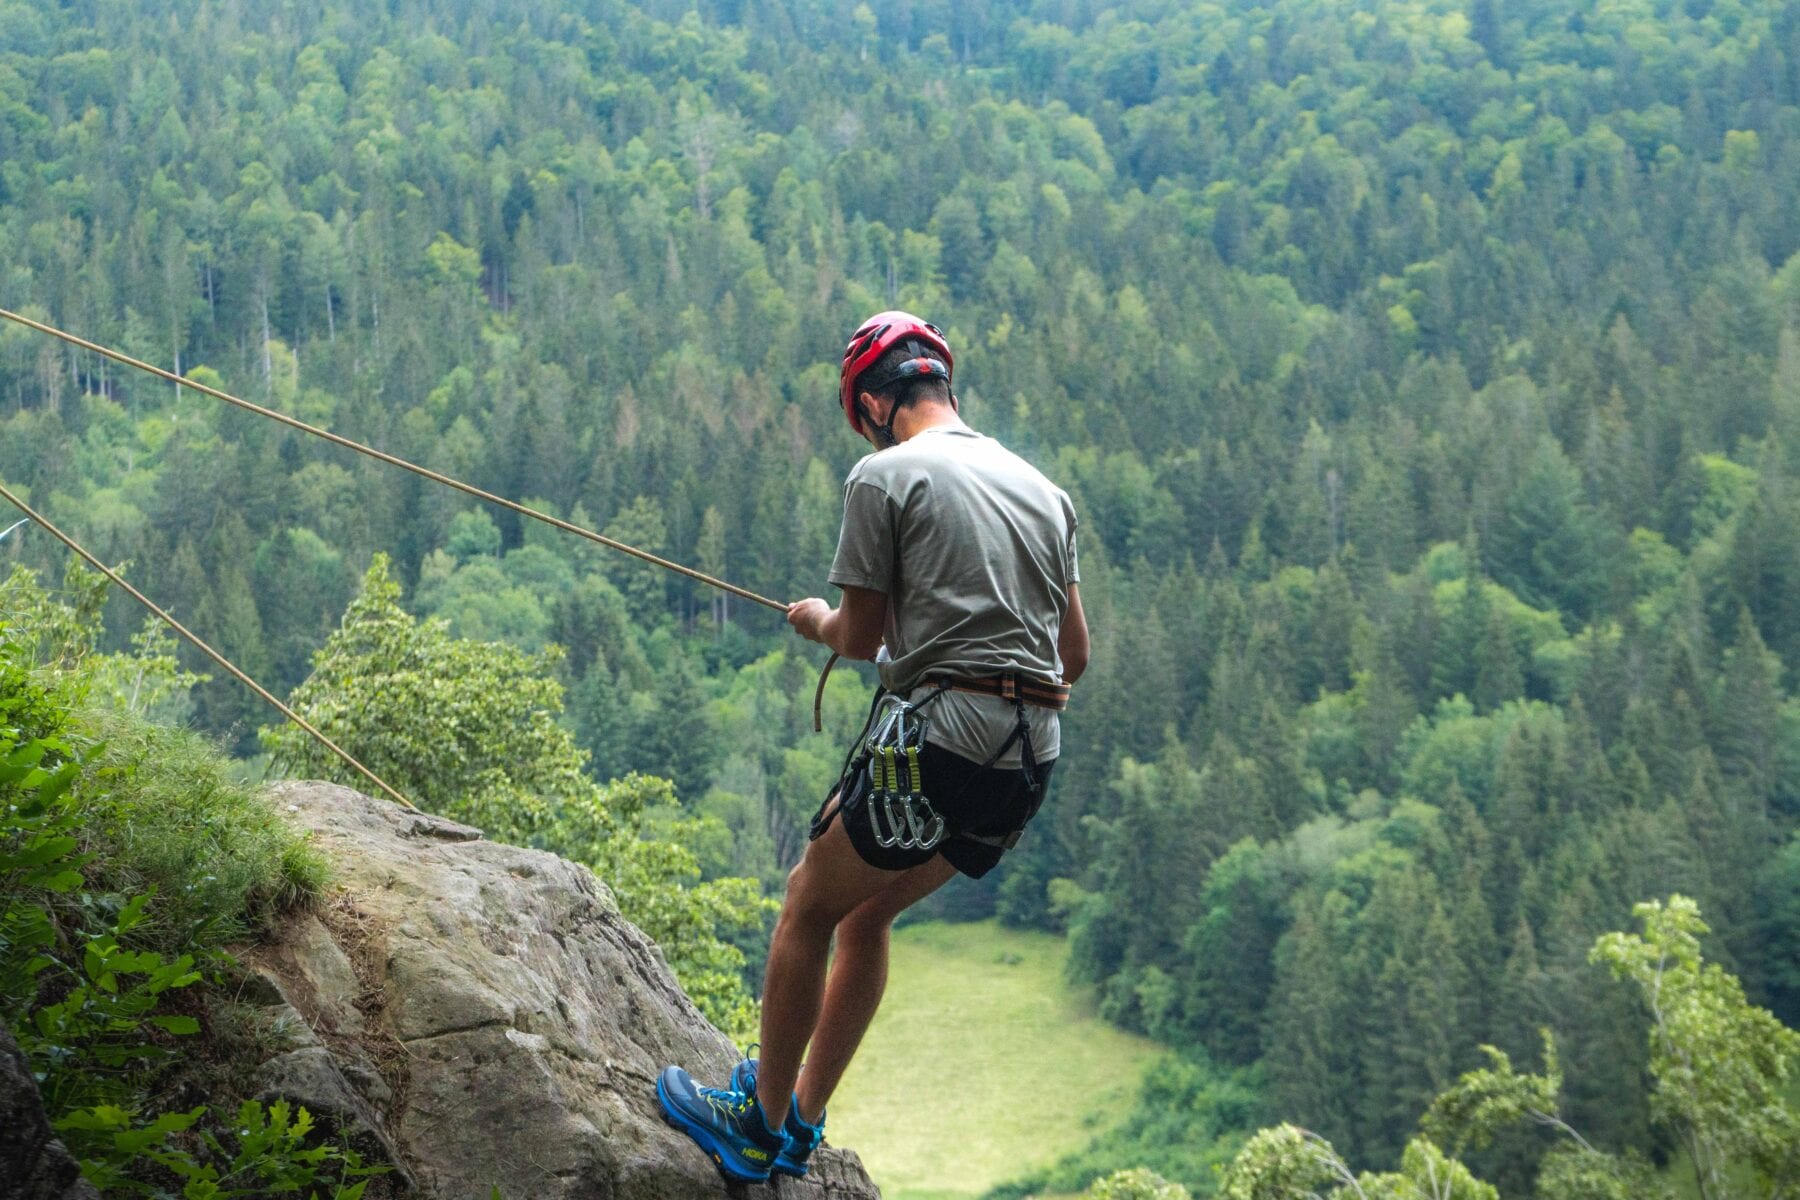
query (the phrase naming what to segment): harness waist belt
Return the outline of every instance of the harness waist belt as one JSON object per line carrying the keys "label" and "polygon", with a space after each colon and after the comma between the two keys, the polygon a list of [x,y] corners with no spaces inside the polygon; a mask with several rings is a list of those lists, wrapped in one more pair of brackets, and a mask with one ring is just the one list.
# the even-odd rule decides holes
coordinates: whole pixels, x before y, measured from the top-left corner
{"label": "harness waist belt", "polygon": [[945,687],[958,691],[997,696],[1009,701],[1018,701],[1038,707],[1060,712],[1067,708],[1072,689],[1069,684],[1050,682],[1009,672],[998,676],[973,678],[941,675],[929,676],[923,681],[923,685]]}

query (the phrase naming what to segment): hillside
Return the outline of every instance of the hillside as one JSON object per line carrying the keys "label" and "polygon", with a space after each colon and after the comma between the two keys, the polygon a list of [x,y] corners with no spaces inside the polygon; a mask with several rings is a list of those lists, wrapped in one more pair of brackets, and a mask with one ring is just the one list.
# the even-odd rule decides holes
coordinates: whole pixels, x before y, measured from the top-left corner
{"label": "hillside", "polygon": [[1120,1033],[1098,1020],[1090,1000],[1063,979],[1067,944],[1046,934],[1009,931],[991,922],[963,925],[918,924],[897,931],[892,941],[889,995],[831,1106],[832,1135],[857,1148],[888,1200],[971,1200],[1003,1182],[1048,1166],[1126,1118],[1146,1071],[1154,1070],[1161,1054],[1152,1042]]}

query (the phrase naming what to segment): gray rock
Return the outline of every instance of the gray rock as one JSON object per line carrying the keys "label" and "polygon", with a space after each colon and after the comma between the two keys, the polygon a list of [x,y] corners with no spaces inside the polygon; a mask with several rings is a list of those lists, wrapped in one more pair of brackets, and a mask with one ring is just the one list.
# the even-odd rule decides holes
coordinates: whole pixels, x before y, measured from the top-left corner
{"label": "gray rock", "polygon": [[853,1153],[826,1146],[805,1181],[783,1179],[769,1189],[727,1188],[710,1161],[685,1137],[662,1123],[653,1084],[663,1065],[680,1062],[702,1079],[723,1082],[737,1056],[733,1045],[701,1016],[674,980],[656,947],[622,917],[608,889],[586,868],[549,854],[487,842],[475,830],[323,783],[280,784],[275,797],[335,864],[339,893],[282,927],[249,961],[317,1035],[263,1066],[264,1097],[286,1093],[359,1135],[377,1140],[420,1195],[455,1200],[487,1200],[496,1186],[508,1200],[677,1200],[733,1194],[844,1200],[879,1197]]}
{"label": "gray rock", "polygon": [[54,1138],[29,1064],[5,1025],[0,1023],[0,1200],[100,1200],[97,1190],[79,1178],[79,1167],[61,1143]]}
{"label": "gray rock", "polygon": [[263,1063],[256,1074],[254,1098],[267,1104],[282,1099],[302,1107],[349,1142],[367,1163],[392,1165],[394,1174],[382,1183],[387,1190],[404,1192],[416,1186],[403,1154],[388,1133],[383,1108],[394,1096],[382,1077],[353,1052],[339,1058],[320,1041],[316,1040]]}

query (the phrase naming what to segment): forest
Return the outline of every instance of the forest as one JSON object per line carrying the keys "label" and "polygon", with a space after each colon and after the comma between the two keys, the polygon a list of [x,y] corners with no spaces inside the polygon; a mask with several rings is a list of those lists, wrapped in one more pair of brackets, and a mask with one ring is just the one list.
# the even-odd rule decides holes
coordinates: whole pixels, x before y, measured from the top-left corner
{"label": "forest", "polygon": [[[1635,903],[1681,892],[1707,914],[1706,952],[1787,1025],[1800,1015],[1800,6],[1780,0],[962,0],[710,0],[0,1],[0,304],[777,598],[824,593],[844,476],[863,449],[835,407],[836,358],[868,312],[900,305],[946,328],[967,420],[1028,456],[1075,497],[1094,658],[1071,707],[1051,801],[1003,871],[937,899],[931,913],[1065,932],[1107,1019],[1180,1048],[1182,1064],[1146,1091],[1140,1125],[1017,1192],[1143,1164],[1203,1195],[1249,1129],[1290,1120],[1372,1167],[1396,1164],[1419,1117],[1491,1045],[1530,1065],[1554,1035],[1569,1119],[1598,1144],[1666,1162],[1675,1144],[1653,1115],[1641,999],[1588,961],[1597,936],[1629,927]],[[750,995],[767,918],[743,889],[776,895],[873,683],[841,669],[827,694],[827,737],[810,732],[817,654],[768,613],[8,324],[0,327],[0,477],[283,697],[302,687],[349,605],[389,603],[460,640],[504,644],[549,682],[593,784],[658,775],[679,799],[651,814],[752,922],[728,927]],[[257,700],[220,674],[164,707],[248,760],[281,749]],[[1470,1161],[1525,1195],[1544,1140],[1513,1132]],[[65,552],[34,529],[0,540],[0,562],[61,579]],[[115,600],[99,642],[124,650],[142,616]]]}

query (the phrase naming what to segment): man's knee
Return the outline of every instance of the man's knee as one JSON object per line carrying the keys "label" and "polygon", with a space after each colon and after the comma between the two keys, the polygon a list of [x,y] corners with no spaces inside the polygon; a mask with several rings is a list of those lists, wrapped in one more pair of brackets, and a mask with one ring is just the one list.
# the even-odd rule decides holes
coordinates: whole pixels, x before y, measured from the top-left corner
{"label": "man's knee", "polygon": [[841,904],[816,878],[804,858],[788,875],[787,886],[778,922],[797,925],[812,930],[829,932],[838,922],[843,915]]}
{"label": "man's knee", "polygon": [[896,915],[873,899],[863,903],[844,917],[837,925],[837,936],[840,943],[851,942],[871,946],[885,943]]}

